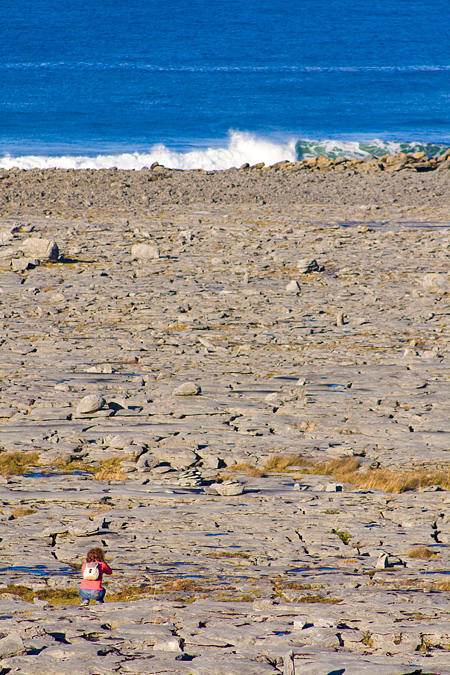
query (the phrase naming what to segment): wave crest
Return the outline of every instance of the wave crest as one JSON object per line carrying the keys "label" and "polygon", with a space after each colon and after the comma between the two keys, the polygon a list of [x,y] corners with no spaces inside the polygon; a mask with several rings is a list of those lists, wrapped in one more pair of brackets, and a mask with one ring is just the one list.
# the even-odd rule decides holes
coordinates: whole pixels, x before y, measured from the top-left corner
{"label": "wave crest", "polygon": [[413,142],[405,143],[379,140],[365,141],[325,140],[321,141],[300,139],[279,143],[245,132],[230,132],[225,147],[212,147],[184,152],[172,150],[163,144],[154,145],[146,152],[139,152],[115,154],[100,154],[96,156],[78,155],[65,155],[55,156],[43,155],[3,156],[0,160],[0,168],[8,170],[14,167],[27,170],[36,168],[43,169],[55,168],[68,169],[104,169],[115,168],[127,170],[138,170],[151,166],[155,161],[168,168],[188,170],[192,169],[223,170],[233,167],[238,167],[247,162],[251,165],[263,162],[268,166],[284,160],[295,161],[320,155],[332,158],[340,156],[361,158],[369,154],[379,156],[401,152],[411,153],[422,151],[429,157],[443,152],[449,148],[449,144],[440,144]]}
{"label": "wave crest", "polygon": [[7,155],[0,159],[0,168],[9,169],[16,167],[20,169],[31,169],[35,168],[46,169],[51,168],[74,169],[103,169],[114,168],[130,170],[138,170],[151,166],[155,161],[169,168],[186,170],[190,169],[221,170],[240,166],[245,163],[254,164],[262,162],[268,165],[285,160],[296,161],[295,140],[285,143],[276,143],[245,132],[230,132],[226,147],[200,149],[182,153],[172,150],[161,144],[155,145],[146,153],[128,153],[104,155],[98,155],[94,157],[63,155],[59,156],[31,155],[14,157]]}

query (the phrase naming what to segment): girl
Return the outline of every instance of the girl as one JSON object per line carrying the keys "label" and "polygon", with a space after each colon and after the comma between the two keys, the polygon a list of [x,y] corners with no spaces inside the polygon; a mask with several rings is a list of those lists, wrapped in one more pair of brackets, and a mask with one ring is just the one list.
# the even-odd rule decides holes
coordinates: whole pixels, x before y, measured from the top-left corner
{"label": "girl", "polygon": [[104,559],[104,552],[102,548],[93,548],[87,553],[86,562],[82,566],[83,579],[80,585],[79,593],[82,599],[81,606],[88,606],[91,598],[99,603],[104,603],[105,590],[101,584],[103,574],[111,575],[112,571]]}

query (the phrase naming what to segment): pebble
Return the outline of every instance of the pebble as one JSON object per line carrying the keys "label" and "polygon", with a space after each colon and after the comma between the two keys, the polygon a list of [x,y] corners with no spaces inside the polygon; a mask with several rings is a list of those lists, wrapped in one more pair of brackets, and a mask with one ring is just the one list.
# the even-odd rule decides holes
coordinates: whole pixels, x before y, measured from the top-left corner
{"label": "pebble", "polygon": [[200,394],[202,390],[200,386],[193,382],[185,382],[174,389],[171,393],[175,396],[196,396]]}
{"label": "pebble", "polygon": [[299,281],[292,280],[287,284],[286,289],[286,291],[291,292],[296,292],[294,293],[300,292],[301,288],[299,283],[297,282]]}

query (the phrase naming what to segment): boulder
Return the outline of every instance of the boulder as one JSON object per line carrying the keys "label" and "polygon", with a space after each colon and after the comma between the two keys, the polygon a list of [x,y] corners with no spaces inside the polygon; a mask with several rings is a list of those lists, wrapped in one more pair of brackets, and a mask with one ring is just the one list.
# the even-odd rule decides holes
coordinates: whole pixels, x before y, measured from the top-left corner
{"label": "boulder", "polygon": [[215,483],[210,486],[220,495],[223,496],[236,496],[241,495],[244,491],[244,486],[238,481],[227,480],[220,483]]}
{"label": "boulder", "polygon": [[157,259],[161,256],[158,248],[155,244],[142,243],[140,244],[136,244],[132,246],[131,251],[133,258],[140,259]]}
{"label": "boulder", "polygon": [[174,396],[195,396],[201,394],[201,387],[193,382],[186,382],[175,388],[172,392]]}
{"label": "boulder", "polygon": [[11,657],[25,652],[25,647],[23,641],[18,632],[12,631],[7,635],[0,639],[0,659]]}
{"label": "boulder", "polygon": [[445,294],[450,292],[450,275],[441,273],[432,273],[425,275],[422,282],[424,289],[428,292],[436,294]]}
{"label": "boulder", "polygon": [[20,247],[26,256],[33,258],[37,258],[41,260],[52,261],[57,261],[59,257],[59,250],[55,240],[46,239],[35,237],[31,237],[26,239],[22,242]]}
{"label": "boulder", "polygon": [[90,395],[86,396],[78,402],[76,409],[77,414],[86,414],[93,413],[99,410],[104,406],[106,402],[104,398],[99,395],[95,394]]}

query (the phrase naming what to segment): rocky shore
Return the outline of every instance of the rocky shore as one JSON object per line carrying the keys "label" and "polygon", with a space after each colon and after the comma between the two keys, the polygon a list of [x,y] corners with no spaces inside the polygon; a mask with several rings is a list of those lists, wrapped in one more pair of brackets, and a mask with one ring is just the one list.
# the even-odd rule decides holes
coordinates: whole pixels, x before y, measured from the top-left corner
{"label": "rocky shore", "polygon": [[[449,675],[450,415],[449,387],[450,201],[448,158],[405,157],[247,167],[218,172],[172,171],[159,166],[140,171],[0,170],[0,512],[1,562],[0,674],[51,675],[72,672],[82,675],[161,673],[196,675],[360,675]],[[80,608],[77,592],[80,564],[92,546],[102,546],[115,575],[108,580],[106,605]]]}

